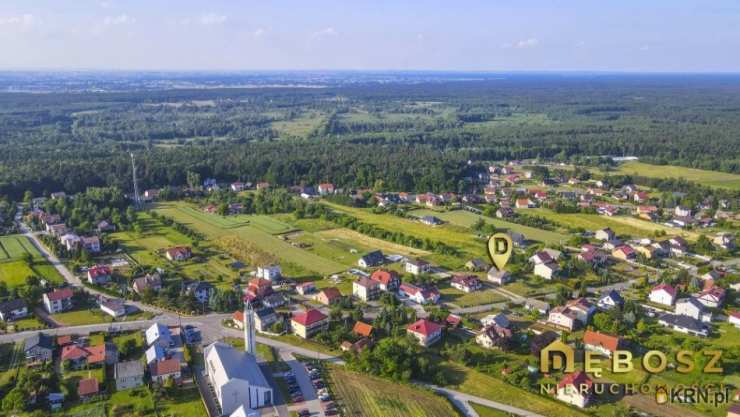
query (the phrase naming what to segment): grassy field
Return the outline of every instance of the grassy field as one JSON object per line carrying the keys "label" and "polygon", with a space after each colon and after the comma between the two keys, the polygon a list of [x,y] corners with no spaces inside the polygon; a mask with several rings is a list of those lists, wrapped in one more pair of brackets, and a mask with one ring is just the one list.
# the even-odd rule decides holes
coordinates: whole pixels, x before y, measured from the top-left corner
{"label": "grassy field", "polygon": [[338,212],[343,212],[353,216],[364,222],[378,226],[386,230],[402,232],[408,235],[423,239],[428,239],[436,241],[441,241],[445,243],[456,247],[467,253],[471,257],[483,257],[485,254],[485,242],[476,240],[475,236],[467,228],[448,224],[440,227],[431,227],[411,219],[403,218],[388,214],[376,214],[368,209],[354,208],[321,201],[326,204]]}
{"label": "grassy field", "polygon": [[[69,326],[73,326],[113,322],[113,317],[100,311],[102,310],[95,309],[93,310],[80,310],[58,313],[50,316],[55,320]],[[152,318],[152,313],[144,312],[139,312],[134,314],[130,314],[122,318],[116,319],[117,322],[125,321],[142,320]]]}
{"label": "grassy field", "polygon": [[504,382],[498,379],[484,374],[471,369],[452,364],[448,364],[450,371],[449,375],[455,380],[454,384],[451,388],[476,396],[526,409],[546,416],[579,417],[585,417],[590,415],[555,401],[533,394]]}
{"label": "grassy field", "polygon": [[679,234],[689,239],[695,240],[699,234],[668,227],[660,224],[625,216],[615,216],[611,217],[594,214],[574,213],[557,213],[551,210],[544,208],[535,208],[537,209],[516,210],[519,212],[524,212],[533,214],[544,217],[552,221],[557,222],[566,226],[594,231],[606,227],[610,228],[619,235],[628,235],[634,237],[638,237],[653,236],[654,232],[659,230],[671,235]]}
{"label": "grassy field", "polygon": [[138,214],[143,225],[142,232],[124,231],[114,233],[110,236],[120,243],[131,258],[139,264],[153,266],[174,268],[189,278],[209,281],[218,286],[230,286],[230,280],[239,274],[229,266],[236,260],[209,242],[199,242],[198,248],[194,250],[194,257],[189,260],[178,262],[170,262],[159,252],[167,248],[180,245],[192,246],[192,239],[143,212]]}
{"label": "grassy field", "polygon": [[441,301],[454,304],[460,307],[467,307],[485,304],[504,302],[508,300],[507,298],[489,289],[467,293],[458,290],[448,286],[448,287],[440,289]]}
{"label": "grassy field", "polygon": [[289,136],[306,137],[318,127],[323,121],[325,117],[320,112],[310,111],[290,120],[284,120],[272,122],[271,126],[282,136]]}
{"label": "grassy field", "polygon": [[187,204],[183,203],[169,203],[158,205],[156,209],[160,213],[173,218],[177,221],[192,227],[197,231],[205,235],[208,239],[213,240],[225,237],[235,237],[251,244],[256,248],[278,258],[283,262],[292,263],[308,271],[312,271],[321,274],[329,274],[345,270],[346,266],[335,261],[318,256],[308,251],[300,249],[254,225],[249,224],[238,227],[225,228],[208,221],[203,220],[203,216],[195,210],[180,210]]}
{"label": "grassy field", "polygon": [[568,239],[568,237],[559,233],[526,226],[498,219],[483,216],[464,210],[459,210],[443,212],[422,209],[412,211],[411,214],[418,216],[430,215],[435,216],[451,224],[467,228],[471,227],[478,219],[482,219],[488,223],[494,225],[498,228],[507,229],[514,232],[522,233],[526,239],[540,241],[549,244],[557,244]]}
{"label": "grassy field", "polygon": [[724,188],[735,190],[740,190],[740,175],[721,172],[695,169],[677,166],[665,165],[654,165],[633,161],[619,165],[618,173],[625,174],[658,178],[681,178],[711,187]]}
{"label": "grassy field", "polygon": [[35,276],[46,279],[50,282],[56,284],[63,282],[63,278],[59,274],[56,269],[45,261],[36,259],[31,265],[22,260],[0,262],[0,280],[6,283],[9,289],[25,284],[25,279],[30,276]]}
{"label": "grassy field", "polygon": [[505,412],[494,409],[473,403],[470,404],[480,417],[507,417],[512,415]]}
{"label": "grassy field", "polygon": [[336,245],[342,249],[356,249],[361,253],[372,250],[379,249],[388,254],[399,254],[407,256],[419,257],[429,255],[430,252],[423,250],[410,247],[367,236],[353,230],[344,228],[338,228],[315,233],[317,235],[328,240],[330,244]]}
{"label": "grassy field", "polygon": [[347,412],[343,415],[352,416],[377,417],[448,417],[458,415],[447,401],[427,391],[409,386],[394,383],[390,381],[348,371],[338,367],[332,367],[330,371],[333,389],[338,402]]}

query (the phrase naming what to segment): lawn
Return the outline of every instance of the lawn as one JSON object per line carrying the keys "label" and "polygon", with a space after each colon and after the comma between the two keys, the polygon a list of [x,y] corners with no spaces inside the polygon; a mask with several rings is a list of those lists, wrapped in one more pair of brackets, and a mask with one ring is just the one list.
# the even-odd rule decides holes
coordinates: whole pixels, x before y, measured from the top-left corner
{"label": "lawn", "polygon": [[469,293],[465,293],[454,288],[450,287],[440,288],[441,297],[441,301],[454,304],[460,307],[467,307],[479,305],[503,302],[507,301],[507,298],[489,289],[485,289],[481,291],[477,291]]}
{"label": "lawn", "polygon": [[29,253],[36,256],[41,256],[36,250],[29,251],[25,245],[24,247],[23,240],[30,245],[27,237],[19,235],[12,235],[0,237],[0,247],[3,249],[0,252],[0,261],[3,255],[11,259],[17,259]]}
{"label": "lawn", "polygon": [[339,367],[331,367],[330,371],[332,388],[338,403],[345,411],[342,415],[353,416],[376,417],[447,417],[458,414],[446,400],[428,391],[411,386],[394,383],[388,380],[376,378],[368,375],[351,372]]}
{"label": "lawn", "polygon": [[112,341],[120,352],[126,341],[133,340],[136,346],[135,352],[132,352],[130,356],[133,358],[140,356],[143,352],[144,348],[144,337],[140,331],[134,331],[117,335],[112,338]]}
{"label": "lawn", "polygon": [[470,403],[471,407],[475,410],[479,417],[507,417],[511,416],[511,414],[491,408],[473,403]]}
{"label": "lawn", "polygon": [[172,395],[168,395],[157,400],[155,404],[158,412],[157,415],[162,416],[193,417],[209,417],[206,410],[197,387],[193,386],[188,388],[181,388],[175,389]]}
{"label": "lawn", "polygon": [[658,178],[681,178],[711,187],[724,188],[735,190],[740,190],[740,175],[714,171],[703,170],[671,165],[654,165],[633,161],[619,165],[618,172],[624,174]]}
{"label": "lawn", "polygon": [[[114,318],[98,309],[94,309],[92,310],[80,310],[64,312],[51,315],[53,319],[68,326],[73,326],[113,322]],[[122,318],[117,319],[116,322],[127,321],[142,320],[151,318],[152,314],[148,312],[138,312],[134,314],[130,314]]]}
{"label": "lawn", "polygon": [[22,319],[14,321],[13,323],[15,327],[15,331],[18,332],[22,331],[29,330],[43,329],[47,327],[47,325],[36,317],[34,316],[29,316],[29,317]]}
{"label": "lawn", "polygon": [[0,278],[10,289],[24,284],[27,277],[36,275],[33,269],[24,261],[19,260],[17,261],[13,261],[0,263]]}
{"label": "lawn", "polygon": [[499,228],[523,234],[526,239],[540,241],[549,244],[558,244],[562,241],[566,241],[568,237],[559,233],[526,226],[502,220],[479,215],[466,210],[458,210],[443,212],[422,209],[412,211],[411,214],[417,216],[433,215],[453,225],[469,228],[480,219]]}

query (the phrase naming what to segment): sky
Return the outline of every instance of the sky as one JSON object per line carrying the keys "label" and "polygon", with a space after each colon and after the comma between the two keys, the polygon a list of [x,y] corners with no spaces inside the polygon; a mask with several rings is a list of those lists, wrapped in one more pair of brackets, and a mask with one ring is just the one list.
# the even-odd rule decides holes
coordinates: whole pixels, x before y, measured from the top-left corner
{"label": "sky", "polygon": [[740,72],[740,1],[736,0],[403,0],[262,0],[171,0],[1,0],[0,5],[0,70],[29,69],[177,70],[450,70],[473,71],[619,71],[642,72]]}

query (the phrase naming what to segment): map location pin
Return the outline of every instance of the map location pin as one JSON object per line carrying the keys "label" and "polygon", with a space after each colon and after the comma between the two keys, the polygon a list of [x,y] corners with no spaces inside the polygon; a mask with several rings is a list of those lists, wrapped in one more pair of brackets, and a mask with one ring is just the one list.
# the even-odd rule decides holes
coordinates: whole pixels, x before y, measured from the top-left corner
{"label": "map location pin", "polygon": [[512,238],[507,233],[498,233],[489,237],[488,246],[489,255],[493,264],[498,270],[502,270],[508,262],[511,256],[513,248]]}

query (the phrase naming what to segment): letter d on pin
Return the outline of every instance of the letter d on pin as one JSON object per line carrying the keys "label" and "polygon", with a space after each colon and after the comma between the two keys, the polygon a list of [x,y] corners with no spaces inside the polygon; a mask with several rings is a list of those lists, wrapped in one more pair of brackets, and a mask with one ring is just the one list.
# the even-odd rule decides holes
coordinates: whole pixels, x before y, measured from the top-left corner
{"label": "letter d on pin", "polygon": [[503,270],[511,256],[513,248],[512,238],[508,234],[502,233],[497,233],[490,237],[488,243],[488,247],[489,255],[494,266],[499,270]]}

